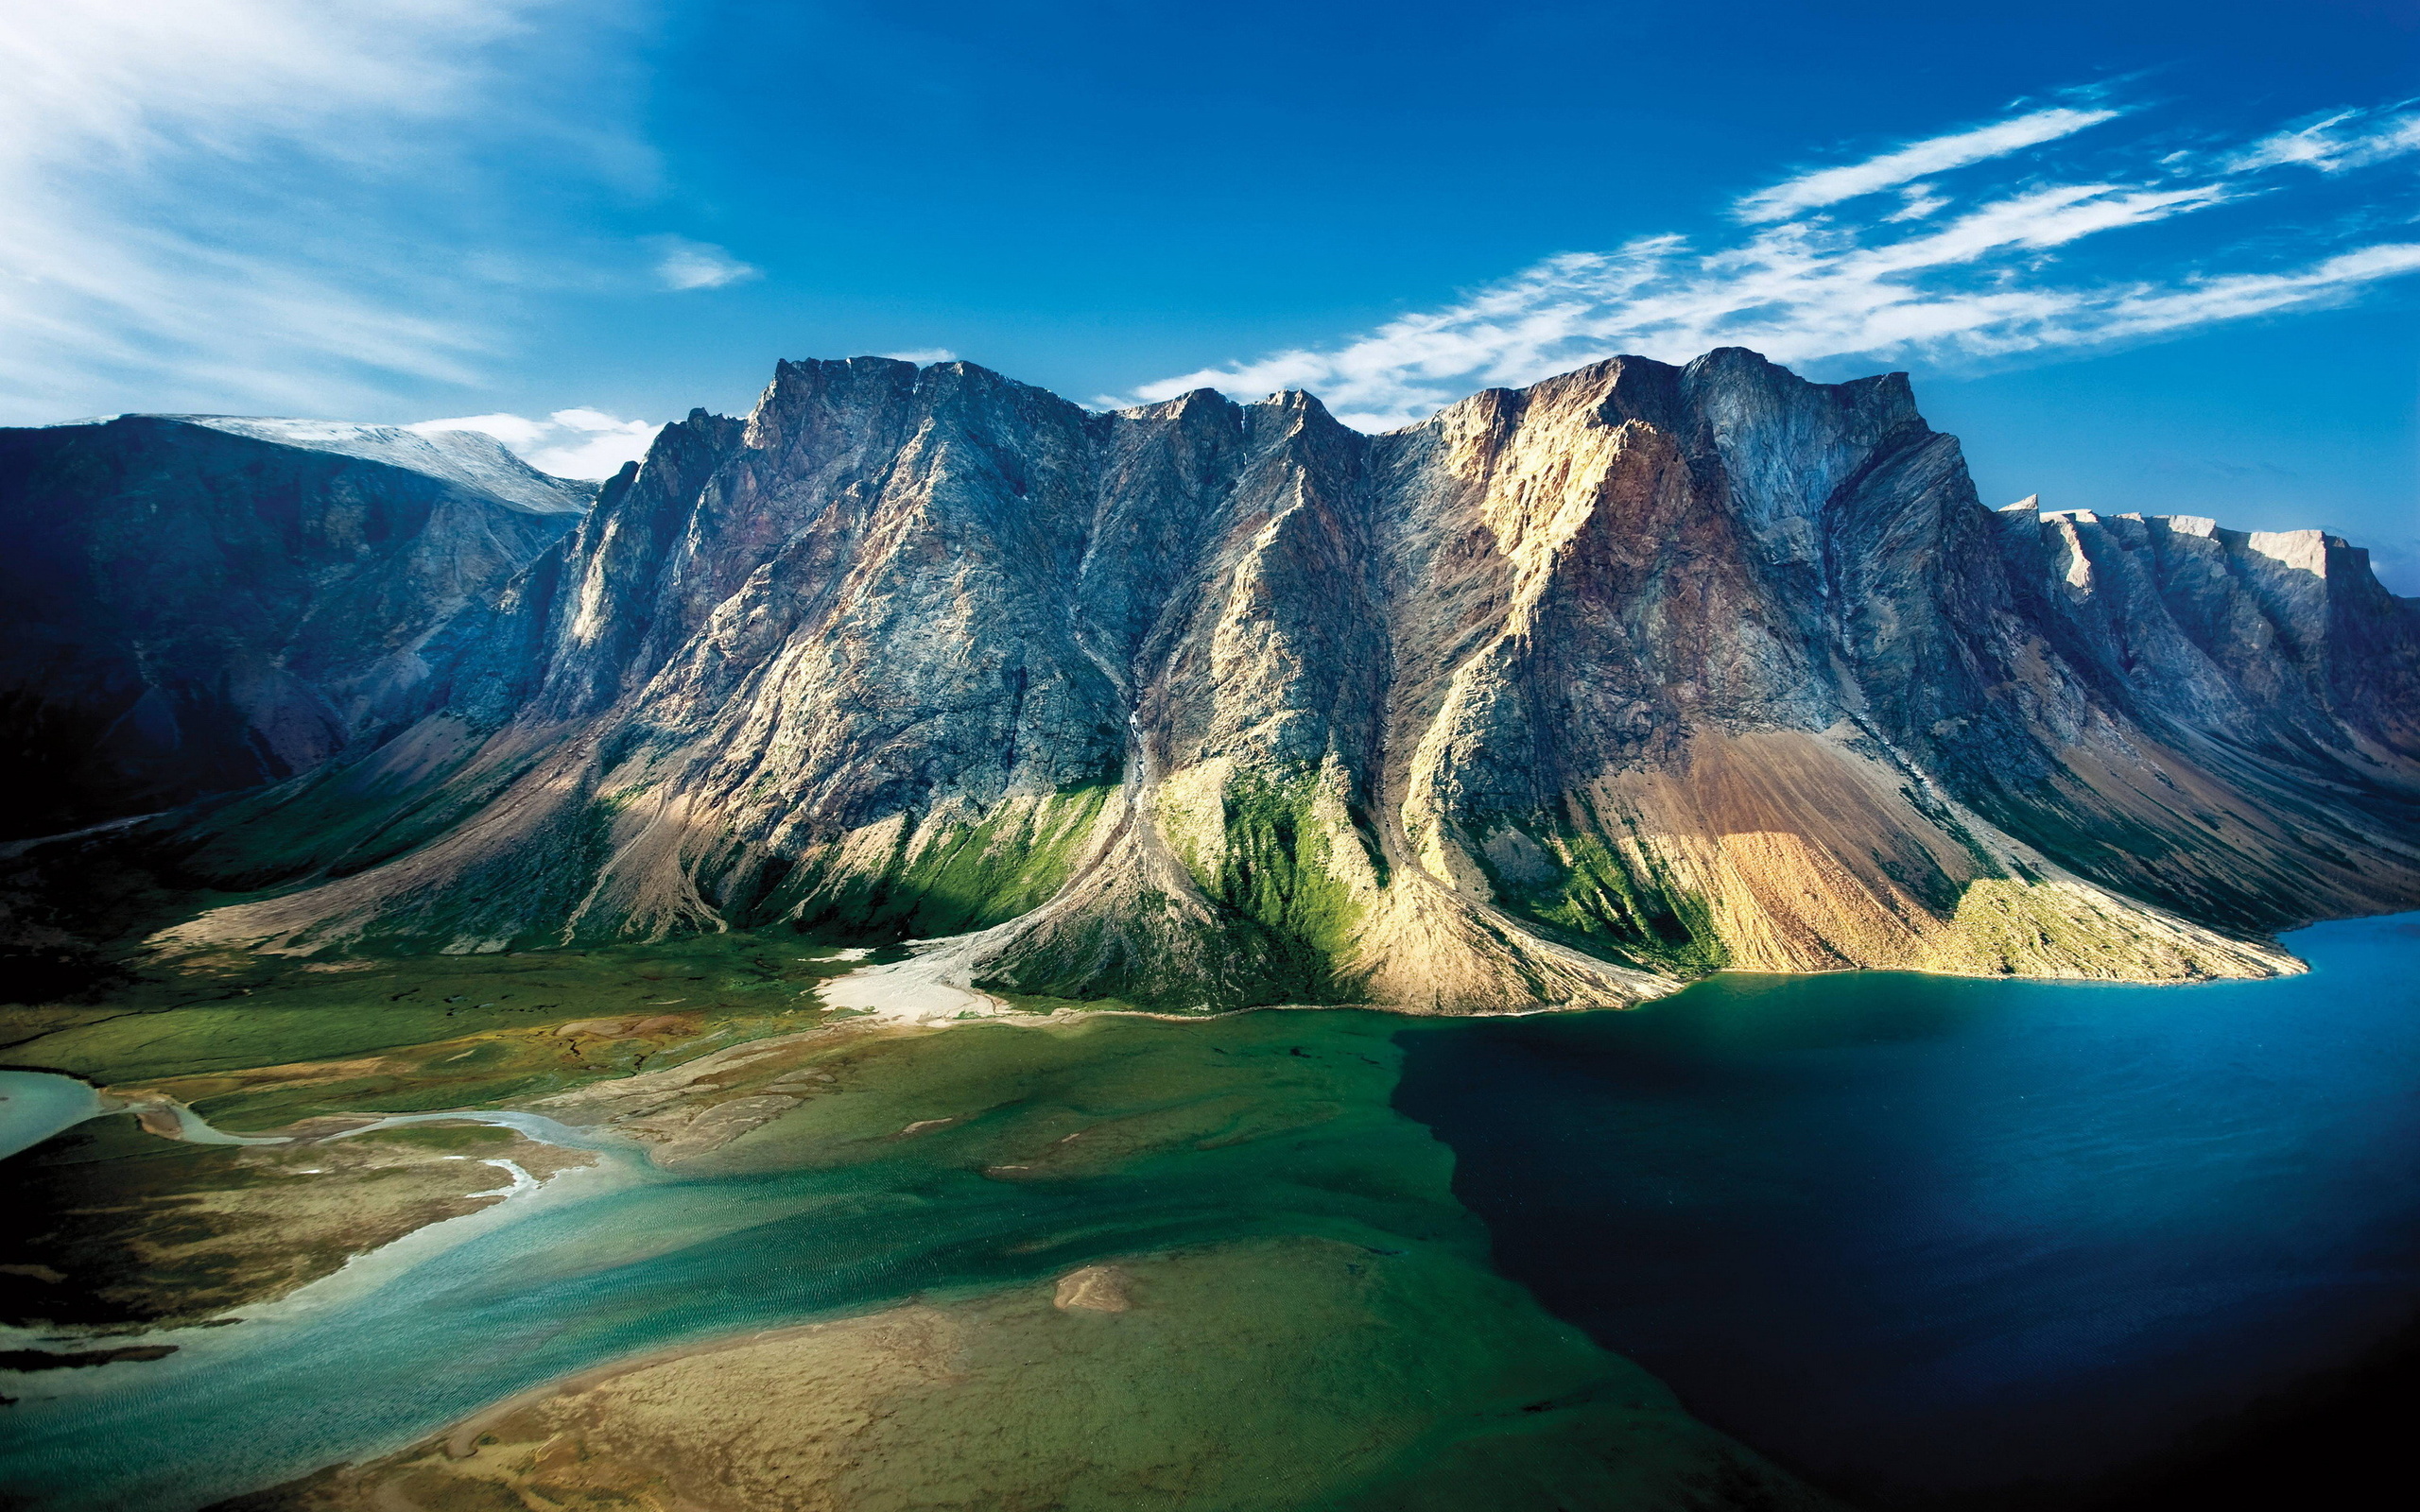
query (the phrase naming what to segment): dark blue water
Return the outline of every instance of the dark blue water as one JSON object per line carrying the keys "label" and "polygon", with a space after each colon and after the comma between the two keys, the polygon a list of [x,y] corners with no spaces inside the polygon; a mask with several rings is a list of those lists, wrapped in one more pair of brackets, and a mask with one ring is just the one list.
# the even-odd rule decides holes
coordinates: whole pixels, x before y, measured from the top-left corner
{"label": "dark blue water", "polygon": [[1636,1012],[1521,1019],[1410,1031],[1398,1105],[1457,1151],[1456,1194],[1491,1226],[1498,1264],[1559,1313],[1670,1383],[1698,1414],[1841,1491],[1880,1506],[2054,1506],[2205,1447],[2255,1399],[2289,1394],[2377,1349],[2411,1321],[2420,1283],[2420,915],[2319,926],[2288,938],[2315,971],[2287,982],[2156,988],[1984,982],[1906,975],[1720,978]]}

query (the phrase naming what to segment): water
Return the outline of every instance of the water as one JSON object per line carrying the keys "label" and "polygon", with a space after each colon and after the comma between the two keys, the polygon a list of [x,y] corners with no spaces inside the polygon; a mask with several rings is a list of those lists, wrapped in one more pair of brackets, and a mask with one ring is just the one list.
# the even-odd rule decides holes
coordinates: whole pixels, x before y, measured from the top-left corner
{"label": "water", "polygon": [[[1703,1418],[1873,1505],[2054,1507],[2068,1486],[2157,1454],[2178,1431],[2354,1356],[2402,1324],[2420,1287],[2420,917],[2308,930],[2290,942],[2319,968],[2308,978],[2187,988],[2119,988],[1914,977],[1723,978],[1637,1012],[1431,1023],[1350,1011],[1267,1013],[1187,1024],[1107,1017],[1067,1029],[982,1024],[880,1043],[855,1065],[848,1094],[819,1099],[734,1145],[716,1169],[658,1173],[604,1141],[599,1168],[421,1235],[227,1328],[180,1331],[167,1360],[11,1378],[0,1480],[45,1512],[172,1512],[342,1460],[386,1452],[523,1388],[627,1354],[732,1331],[1031,1282],[1102,1257],[1277,1235],[1316,1234],[1413,1277],[1424,1310],[1382,1322],[1391,1334],[1481,1316],[1515,1354],[1488,1366],[1579,1397],[1568,1330],[1490,1300],[1487,1255],[1556,1313],[1668,1382]],[[1272,1272],[1234,1304],[1256,1315],[1311,1317],[1309,1280]],[[1419,1429],[1400,1383],[1327,1411]],[[1200,1388],[1249,1442],[1263,1405]],[[964,1120],[903,1142],[906,1124]]]}
{"label": "water", "polygon": [[[18,1154],[81,1122],[114,1112],[133,1110],[125,1104],[105,1101],[92,1085],[74,1077],[40,1072],[0,1071],[0,1159]],[[282,1136],[252,1137],[233,1135],[216,1129],[188,1107],[161,1098],[156,1103],[177,1118],[181,1131],[178,1137],[186,1143],[217,1145],[268,1145],[287,1143]]]}
{"label": "water", "polygon": [[[160,1362],[11,1378],[0,1482],[46,1508],[166,1512],[404,1444],[519,1389],[626,1354],[719,1333],[857,1310],[917,1294],[939,1296],[1042,1280],[1099,1257],[1271,1235],[1321,1235],[1478,1295],[1501,1286],[1483,1267],[1484,1232],[1449,1199],[1447,1155],[1415,1124],[1389,1110],[1398,1021],[1363,1013],[1259,1014],[1195,1024],[1108,1018],[1066,1029],[979,1024],[879,1047],[859,1057],[851,1094],[821,1100],[740,1143],[716,1174],[655,1173],[609,1149],[598,1180],[578,1172],[529,1198],[518,1222],[475,1214],[475,1237],[446,1245],[444,1224],[417,1234],[435,1253],[370,1287],[350,1267],[233,1327],[139,1336],[119,1343],[176,1341],[180,1351]],[[1074,1163],[1062,1180],[987,1179],[985,1168],[1054,1160]],[[973,1112],[967,1124],[905,1142],[893,1138],[908,1122]],[[1538,1316],[1538,1353],[1567,1362],[1570,1332]],[[1277,1307],[1288,1280],[1278,1275],[1238,1306]]]}
{"label": "water", "polygon": [[1870,1505],[1972,1505],[1988,1491],[2030,1506],[2155,1456],[2181,1433],[2352,1359],[2411,1321],[2420,1284],[2420,915],[2318,926],[2288,939],[2315,971],[2282,982],[2160,988],[1975,982],[1900,975],[1720,978],[1634,1013],[1493,1022],[1412,1032],[1397,1106],[1429,1125],[1458,1154],[1455,1193],[1491,1226],[1496,1263],[1553,1309],[1667,1381],[1700,1416]]}
{"label": "water", "polygon": [[166,1103],[166,1107],[178,1122],[180,1131],[176,1138],[190,1143],[233,1146],[252,1146],[280,1144],[289,1143],[285,1136],[244,1136],[230,1134],[216,1128],[192,1108],[182,1104]]}
{"label": "water", "polygon": [[94,1087],[77,1078],[42,1073],[0,1070],[0,1159],[14,1155],[106,1110]]}
{"label": "water", "polygon": [[348,1139],[391,1128],[434,1123],[471,1123],[512,1129],[532,1140],[563,1147],[598,1151],[627,1151],[634,1147],[631,1141],[610,1132],[578,1128],[541,1114],[516,1110],[453,1109],[431,1112],[389,1115],[328,1137],[332,1139]]}

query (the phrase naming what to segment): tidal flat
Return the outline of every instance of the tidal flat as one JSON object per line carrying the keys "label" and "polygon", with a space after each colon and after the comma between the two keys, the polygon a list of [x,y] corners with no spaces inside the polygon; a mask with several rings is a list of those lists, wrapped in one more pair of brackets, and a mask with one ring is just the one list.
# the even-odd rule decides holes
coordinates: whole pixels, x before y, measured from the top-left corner
{"label": "tidal flat", "polygon": [[[827,1013],[812,988],[853,963],[740,937],[607,957],[390,962],[254,983],[309,1028],[312,1060],[175,1068],[153,1046],[214,1042],[171,1024],[94,1018],[13,1051],[116,1057],[236,1133],[300,1132],[291,1146],[200,1147],[137,1133],[124,1116],[80,1125],[4,1168],[53,1232],[107,1233],[91,1183],[147,1165],[154,1224],[226,1225],[218,1190],[370,1189],[377,1170],[457,1172],[481,1192],[404,1238],[277,1270],[305,1227],[248,1219],[253,1300],[204,1299],[161,1256],[33,1248],[6,1273],[16,1316],[42,1324],[43,1297],[96,1295],[84,1264],[156,1310],[12,1331],[9,1345],[62,1353],[175,1347],[171,1354],[10,1375],[0,1479],[33,1508],[673,1507],[1782,1508],[2126,1505],[2117,1483],[2211,1426],[2392,1336],[2420,1293],[2420,1208],[2408,1087],[2420,1070],[2419,935],[2411,917],[2319,927],[2290,939],[2316,970],[2277,983],[2157,988],[1878,976],[1725,977],[1634,1011],[1453,1022],[1322,1008],[1175,1022],[1115,1014],[903,1028]],[[380,1015],[442,986],[491,1016],[424,1040],[425,1007]],[[544,1013],[502,1017],[505,981],[546,985]]]}
{"label": "tidal flat", "polygon": [[[1174,1022],[1127,1016],[912,1030],[833,1024],[720,1052],[732,1080],[690,1087],[712,1108],[784,1102],[724,1142],[662,1165],[678,1130],[601,1152],[619,1177],[443,1249],[363,1294],[337,1273],[227,1329],[170,1331],[188,1345],[160,1362],[25,1378],[4,1470],[41,1507],[189,1507],[248,1492],[246,1505],[502,1505],[596,1493],[637,1506],[1463,1506],[1481,1491],[1501,1505],[1829,1505],[1826,1499],[1688,1416],[1655,1381],[1546,1313],[1487,1264],[1487,1233],[1450,1194],[1451,1154],[1392,1107],[1400,1019],[1315,1010]],[[537,1389],[470,1453],[444,1452],[447,1425]],[[599,1081],[564,1116],[661,1121],[660,1098],[629,1109]],[[609,1378],[562,1399],[546,1385],[604,1366]],[[1090,1266],[1102,1277],[1061,1306],[1064,1279]]]}

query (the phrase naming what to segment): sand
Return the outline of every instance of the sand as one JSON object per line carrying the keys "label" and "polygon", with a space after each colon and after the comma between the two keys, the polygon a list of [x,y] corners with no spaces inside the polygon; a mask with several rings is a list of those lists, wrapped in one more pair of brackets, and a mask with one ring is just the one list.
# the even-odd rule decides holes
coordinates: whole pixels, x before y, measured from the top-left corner
{"label": "sand", "polygon": [[1131,1256],[972,1297],[914,1300],[859,1316],[762,1332],[633,1357],[509,1400],[399,1453],[225,1503],[247,1512],[519,1512],[541,1506],[612,1506],[626,1512],[1129,1512],[1155,1507],[1207,1512],[1420,1505],[1496,1511],[1620,1506],[1632,1512],[1718,1512],[1734,1507],[1812,1512],[1830,1503],[1687,1418],[1650,1378],[1545,1324],[1515,1292],[1455,1263],[1380,1263],[1358,1246],[1298,1238],[1234,1242],[1181,1252]]}

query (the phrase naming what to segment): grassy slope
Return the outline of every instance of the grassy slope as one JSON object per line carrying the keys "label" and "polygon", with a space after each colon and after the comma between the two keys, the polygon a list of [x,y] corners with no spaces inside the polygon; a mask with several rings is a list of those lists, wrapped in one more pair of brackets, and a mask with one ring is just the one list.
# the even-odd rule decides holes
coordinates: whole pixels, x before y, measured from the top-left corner
{"label": "grassy slope", "polygon": [[1622,963],[1687,979],[1722,969],[1730,960],[1703,897],[1674,883],[1644,847],[1624,848],[1589,828],[1557,816],[1506,816],[1502,822],[1520,833],[1549,863],[1547,875],[1511,877],[1491,863],[1485,848],[1471,847],[1503,906],[1557,940]]}
{"label": "grassy slope", "polygon": [[988,927],[1032,910],[1064,885],[1105,804],[1117,790],[1113,782],[1074,785],[1035,803],[1003,802],[978,822],[954,825],[917,847],[904,829],[899,843],[877,869],[845,869],[831,855],[804,861],[755,912],[759,918],[792,916],[800,926],[839,937],[883,939],[933,937]]}
{"label": "grassy slope", "polygon": [[1339,875],[1339,846],[1359,844],[1368,858],[1377,853],[1357,833],[1340,834],[1322,806],[1318,774],[1305,772],[1284,779],[1246,774],[1228,785],[1225,795],[1224,848],[1215,866],[1201,864],[1204,891],[1265,931],[1275,944],[1271,960],[1281,979],[1270,984],[1277,993],[1270,1001],[1345,1003],[1357,997],[1337,981],[1337,968],[1351,953],[1363,908]]}

